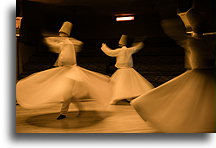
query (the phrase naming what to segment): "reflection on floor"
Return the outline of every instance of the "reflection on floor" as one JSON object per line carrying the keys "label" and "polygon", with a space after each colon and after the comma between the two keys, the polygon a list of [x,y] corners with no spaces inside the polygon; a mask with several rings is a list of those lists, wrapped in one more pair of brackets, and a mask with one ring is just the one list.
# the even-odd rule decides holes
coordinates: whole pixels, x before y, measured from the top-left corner
{"label": "reflection on floor", "polygon": [[120,105],[110,105],[105,109],[101,107],[97,107],[89,102],[83,102],[84,108],[80,116],[77,116],[77,111],[75,107],[71,104],[69,113],[66,119],[60,120],[56,120],[56,118],[59,114],[59,110],[60,106],[44,109],[30,110],[24,109],[18,105],[16,107],[16,133],[154,133],[158,131],[147,123],[143,121],[133,108],[129,104],[123,103]]}

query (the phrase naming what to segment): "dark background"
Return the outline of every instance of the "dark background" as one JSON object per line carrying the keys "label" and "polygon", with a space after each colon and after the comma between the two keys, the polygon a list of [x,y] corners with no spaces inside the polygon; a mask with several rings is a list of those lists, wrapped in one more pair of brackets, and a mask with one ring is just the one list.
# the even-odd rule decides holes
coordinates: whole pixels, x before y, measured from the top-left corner
{"label": "dark background", "polygon": [[[23,30],[22,35],[31,38],[36,37],[39,32],[47,31],[52,32],[57,32],[61,26],[63,22],[67,20],[72,22],[74,24],[71,36],[82,39],[118,39],[123,33],[133,37],[134,36],[138,36],[159,37],[163,36],[163,32],[160,26],[160,20],[168,18],[173,18],[177,17],[176,14],[178,5],[177,4],[177,0],[108,0],[54,0],[17,0],[17,16],[23,16]],[[205,20],[209,24],[212,29],[215,29],[215,0],[196,0],[195,5],[196,9],[204,16]],[[116,22],[114,15],[120,13],[135,13],[135,20],[130,22]]]}

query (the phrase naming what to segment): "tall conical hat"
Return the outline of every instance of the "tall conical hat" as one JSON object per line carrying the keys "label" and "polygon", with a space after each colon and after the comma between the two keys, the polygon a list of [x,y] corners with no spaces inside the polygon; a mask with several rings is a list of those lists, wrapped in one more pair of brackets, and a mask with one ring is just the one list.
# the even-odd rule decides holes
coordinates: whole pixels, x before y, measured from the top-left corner
{"label": "tall conical hat", "polygon": [[68,35],[69,36],[70,35],[73,24],[70,22],[66,21],[66,23],[65,21],[59,31],[59,33],[64,33]]}
{"label": "tall conical hat", "polygon": [[186,27],[187,28],[191,27],[193,31],[199,33],[203,33],[203,32],[205,29],[205,25],[206,25],[202,17],[195,9],[192,8],[190,9],[186,12],[185,12],[178,14],[180,16]]}
{"label": "tall conical hat", "polygon": [[204,19],[199,12],[194,9],[190,9],[186,14],[187,18],[190,23],[191,27],[192,28],[194,32],[200,33],[204,33],[202,32],[206,31],[206,21],[205,23]]}
{"label": "tall conical hat", "polygon": [[127,43],[127,35],[122,35],[119,41],[119,44],[125,46]]}
{"label": "tall conical hat", "polygon": [[178,14],[183,22],[186,28],[187,28],[191,27],[190,23],[186,15],[187,12],[181,12],[183,13],[178,13]]}

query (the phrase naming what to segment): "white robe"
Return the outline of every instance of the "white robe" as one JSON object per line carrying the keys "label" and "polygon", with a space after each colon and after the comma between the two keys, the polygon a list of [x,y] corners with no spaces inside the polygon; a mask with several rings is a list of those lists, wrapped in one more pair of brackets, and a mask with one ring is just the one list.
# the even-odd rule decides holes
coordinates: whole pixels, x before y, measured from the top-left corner
{"label": "white robe", "polygon": [[23,107],[29,109],[42,108],[55,105],[64,102],[68,100],[75,101],[85,99],[90,99],[94,100],[102,106],[107,105],[110,101],[110,96],[112,93],[109,81],[110,81],[110,77],[77,66],[76,61],[76,49],[74,48],[73,41],[69,40],[69,38],[59,38],[53,37],[50,42],[48,41],[51,45],[51,50],[61,54],[60,55],[57,61],[59,67],[50,69],[35,73],[25,78],[20,80],[16,85],[16,94],[17,102]]}
{"label": "white robe", "polygon": [[80,47],[83,43],[80,41],[74,38],[68,37],[47,37],[46,39],[45,37],[45,42],[51,47],[50,49],[51,51],[59,54],[58,58],[55,63],[54,66],[59,66],[72,65],[76,64],[76,53],[80,51],[81,49]]}
{"label": "white robe", "polygon": [[215,71],[213,59],[211,52],[204,40],[200,40],[189,38],[187,42],[187,47],[191,54],[187,54],[191,57],[188,57],[192,70],[188,70],[184,73],[177,77],[165,83],[158,87],[153,89],[146,93],[138,97],[131,102],[131,104],[136,110],[139,115],[146,121],[150,122],[154,126],[160,130],[158,131],[169,133],[189,133],[212,132],[216,132],[216,115],[215,111],[216,107],[215,90]]}
{"label": "white robe", "polygon": [[143,47],[143,43],[139,43],[134,46],[129,48],[125,46],[122,47],[114,50],[110,49],[107,45],[103,44],[101,48],[103,52],[109,56],[114,57],[116,57],[116,62],[115,66],[119,69],[112,75],[111,79],[111,83],[113,88],[113,95],[110,104],[117,104],[118,101],[125,99],[130,100],[148,91],[153,88],[153,85],[135,70],[132,68],[133,66],[132,54],[136,52],[142,48]]}

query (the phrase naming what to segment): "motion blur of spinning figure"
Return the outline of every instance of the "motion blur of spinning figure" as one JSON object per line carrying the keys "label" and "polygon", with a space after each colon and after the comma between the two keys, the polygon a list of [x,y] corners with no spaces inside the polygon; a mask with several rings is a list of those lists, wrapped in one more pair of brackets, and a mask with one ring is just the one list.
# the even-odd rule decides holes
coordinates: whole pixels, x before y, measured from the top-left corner
{"label": "motion blur of spinning figure", "polygon": [[59,117],[56,119],[58,120],[66,118],[68,111],[70,103],[74,103],[78,110],[79,111],[83,109],[80,102],[89,100],[94,101],[100,105],[105,106],[109,103],[109,99],[111,94],[111,89],[109,81],[109,77],[77,66],[76,57],[76,52],[80,51],[80,45],[82,45],[82,42],[70,37],[69,36],[71,31],[72,23],[68,22],[64,22],[59,32],[59,37],[49,37],[45,38],[45,42],[50,46],[50,50],[60,54],[55,64],[58,67],[35,73],[19,81],[16,86],[16,95],[18,103],[23,107],[27,109],[46,108],[55,105],[63,103],[61,109]]}
{"label": "motion blur of spinning figure", "polygon": [[[73,26],[74,25],[70,22],[66,21],[66,23],[65,21],[59,31],[59,37],[46,37],[45,39],[45,43],[47,43],[50,47],[50,49],[51,51],[59,54],[58,58],[53,66],[75,65],[73,64],[76,64],[76,52],[79,52],[83,43],[75,38],[69,37]],[[71,44],[73,43],[74,48],[71,48]],[[75,53],[74,51],[75,49]]]}
{"label": "motion blur of spinning figure", "polygon": [[[137,113],[146,121],[147,121],[157,128],[162,132],[169,133],[193,133],[216,132],[216,125],[215,120],[216,116],[215,111],[216,107],[215,94],[215,74],[214,55],[211,48],[208,47],[208,44],[203,34],[205,30],[202,19],[197,11],[193,8],[190,8],[185,11],[178,14],[183,22],[179,23],[181,19],[175,20],[163,20],[161,24],[166,34],[175,40],[180,45],[185,48],[186,53],[185,56],[187,71],[173,79],[150,91],[138,97],[131,102],[132,106],[136,109]],[[186,35],[186,27],[191,27],[191,35]]]}
{"label": "motion blur of spinning figure", "polygon": [[113,95],[110,104],[114,105],[118,103],[119,101],[124,100],[130,101],[134,98],[148,91],[153,88],[153,85],[135,70],[131,67],[133,67],[133,63],[132,54],[133,54],[143,48],[143,44],[144,46],[143,42],[139,42],[137,43],[132,47],[126,47],[127,41],[127,37],[126,35],[122,35],[120,40],[119,43],[120,48],[118,48],[114,50],[110,49],[104,42],[102,45],[101,50],[107,55],[112,57],[116,57],[116,62],[115,66],[119,69],[112,75],[111,79],[111,83],[113,87]]}

